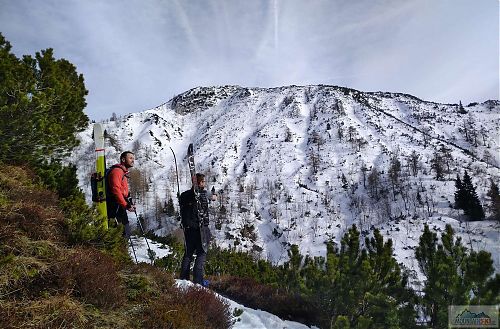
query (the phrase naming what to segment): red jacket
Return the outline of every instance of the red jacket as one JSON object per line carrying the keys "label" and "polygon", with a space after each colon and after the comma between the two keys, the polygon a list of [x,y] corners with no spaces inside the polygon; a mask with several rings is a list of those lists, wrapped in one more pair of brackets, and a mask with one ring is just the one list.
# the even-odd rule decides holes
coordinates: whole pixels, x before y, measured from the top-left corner
{"label": "red jacket", "polygon": [[121,206],[126,209],[128,205],[127,198],[129,194],[128,179],[128,170],[122,164],[117,164],[111,170],[108,175],[108,181],[109,187],[108,191],[112,194],[113,200]]}

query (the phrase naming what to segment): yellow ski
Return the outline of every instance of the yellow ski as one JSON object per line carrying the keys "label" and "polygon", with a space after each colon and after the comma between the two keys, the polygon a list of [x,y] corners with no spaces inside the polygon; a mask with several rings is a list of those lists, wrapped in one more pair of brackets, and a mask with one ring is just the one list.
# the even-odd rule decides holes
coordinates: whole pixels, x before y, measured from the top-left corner
{"label": "yellow ski", "polygon": [[104,221],[103,224],[106,229],[108,228],[107,216],[106,197],[105,175],[106,165],[105,157],[104,140],[104,130],[102,124],[98,123],[94,123],[93,132],[95,144],[96,164],[96,176],[97,198],[93,199],[99,212],[102,216]]}

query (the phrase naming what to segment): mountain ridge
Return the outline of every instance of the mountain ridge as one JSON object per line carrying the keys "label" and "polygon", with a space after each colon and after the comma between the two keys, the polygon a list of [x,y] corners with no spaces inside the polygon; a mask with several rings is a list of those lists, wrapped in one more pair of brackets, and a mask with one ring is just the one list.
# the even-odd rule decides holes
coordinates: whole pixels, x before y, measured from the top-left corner
{"label": "mountain ridge", "polygon": [[[303,253],[314,255],[324,254],[324,241],[337,241],[351,224],[355,223],[368,235],[371,227],[379,227],[384,234],[395,239],[398,259],[411,268],[411,257],[404,251],[415,247],[424,223],[431,223],[438,231],[449,221],[459,233],[477,240],[476,248],[484,247],[480,241],[486,241],[487,250],[493,253],[496,267],[500,264],[497,247],[499,227],[495,221],[465,223],[461,214],[452,208],[455,176],[467,169],[474,173],[474,182],[483,205],[488,202],[485,195],[490,178],[498,183],[499,173],[498,135],[500,107],[499,101],[488,101],[461,109],[459,104],[445,104],[423,101],[412,95],[382,92],[365,92],[343,87],[318,85],[265,88],[248,88],[237,86],[199,87],[186,91],[154,109],[132,114],[105,123],[111,141],[106,148],[108,158],[114,158],[126,148],[136,152],[138,169],[146,176],[146,188],[135,193],[150,227],[165,235],[179,224],[161,213],[157,204],[175,196],[176,188],[172,179],[173,159],[168,148],[172,147],[178,155],[182,189],[190,188],[183,157],[188,143],[194,143],[199,169],[208,175],[210,185],[216,188],[220,198],[212,208],[216,241],[223,246],[245,250],[275,262],[284,261],[290,244],[299,244]],[[69,160],[78,163],[92,157],[91,127],[79,135],[82,144]],[[431,160],[441,151],[445,153],[445,177],[435,181]],[[392,159],[400,161],[399,180],[392,182],[388,174]],[[80,165],[80,185],[87,192],[86,176],[92,169],[92,163]],[[376,168],[379,181],[369,185],[368,178]],[[413,173],[411,163],[413,151],[418,156]],[[399,233],[407,230],[406,237]],[[418,193],[423,200],[417,201]]]}

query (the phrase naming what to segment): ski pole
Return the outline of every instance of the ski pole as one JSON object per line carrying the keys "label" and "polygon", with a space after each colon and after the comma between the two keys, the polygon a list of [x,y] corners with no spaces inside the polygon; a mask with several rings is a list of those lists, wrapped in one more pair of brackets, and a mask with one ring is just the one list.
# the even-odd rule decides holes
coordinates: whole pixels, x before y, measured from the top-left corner
{"label": "ski pole", "polygon": [[148,252],[151,259],[151,263],[153,264],[152,254],[152,250],[151,250],[147,239],[145,235],[145,232],[142,226],[141,222],[138,217],[136,210],[134,208],[134,214],[135,212],[136,219],[139,224],[139,226],[141,230],[145,240],[148,248]]}
{"label": "ski pole", "polygon": [[[136,209],[134,207],[134,211],[136,218],[136,220],[139,224],[139,226],[141,230],[147,244],[148,248],[148,250],[151,250],[149,246],[149,244],[146,238],[144,229],[143,228],[142,224],[138,217]],[[134,204],[131,197],[129,197],[127,201],[128,201],[130,205],[134,206]]]}
{"label": "ski pole", "polygon": [[130,235],[129,238],[131,246],[133,253],[136,263],[137,264],[138,262],[135,251],[131,237]]}

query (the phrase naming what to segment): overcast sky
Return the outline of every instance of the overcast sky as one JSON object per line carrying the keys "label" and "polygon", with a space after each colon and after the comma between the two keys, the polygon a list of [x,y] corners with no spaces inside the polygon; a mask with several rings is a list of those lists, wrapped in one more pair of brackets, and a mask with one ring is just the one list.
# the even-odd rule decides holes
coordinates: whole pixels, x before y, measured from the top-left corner
{"label": "overcast sky", "polygon": [[152,108],[193,87],[232,84],[250,87],[270,87],[294,84],[298,85],[321,84],[339,85],[366,91],[385,91],[409,93],[425,100],[450,103],[482,101],[499,98],[499,0],[491,0],[191,0],[42,0],[0,0],[0,31],[11,43],[16,55],[31,54],[49,47],[54,48],[56,58],[67,58],[83,74],[88,92],[86,113],[94,120],[109,118],[113,112],[120,115]]}

